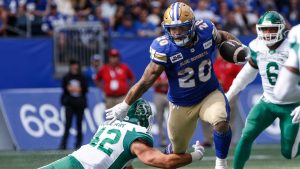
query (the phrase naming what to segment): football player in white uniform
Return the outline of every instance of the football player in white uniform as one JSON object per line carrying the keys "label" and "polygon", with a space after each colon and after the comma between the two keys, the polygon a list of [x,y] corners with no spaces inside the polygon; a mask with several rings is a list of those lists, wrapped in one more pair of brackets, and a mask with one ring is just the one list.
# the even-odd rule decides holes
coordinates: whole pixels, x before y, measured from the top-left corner
{"label": "football player in white uniform", "polygon": [[[297,101],[295,100],[300,101],[300,88],[299,84],[300,80],[300,30],[300,24],[294,27],[293,27],[289,33],[288,37],[290,44],[290,46],[289,57],[284,66],[281,70],[279,74],[278,79],[275,86],[274,91],[275,96],[279,99],[282,100]],[[297,107],[292,111],[291,116],[293,116],[292,122],[295,123],[300,123],[300,107]]]}
{"label": "football player in white uniform", "polygon": [[286,27],[283,17],[278,13],[274,11],[269,11],[262,15],[256,25],[258,37],[249,44],[250,52],[250,58],[246,64],[234,80],[232,85],[226,95],[229,100],[235,95],[245,88],[249,83],[253,81],[258,73],[260,74],[262,80],[262,84],[264,92],[262,97],[256,105],[251,110],[247,118],[246,124],[243,130],[242,136],[237,146],[234,157],[234,169],[242,169],[250,156],[252,144],[258,135],[266,128],[273,123],[276,118],[280,118],[281,142],[281,152],[284,157],[288,159],[294,158],[300,154],[299,135],[299,124],[293,124],[290,112],[298,106],[300,105],[298,101],[294,101],[278,100],[273,93],[273,89],[277,79],[279,71],[288,57],[289,43],[284,34]]}
{"label": "football player in white uniform", "polygon": [[158,150],[153,148],[153,139],[149,132],[151,128],[151,119],[152,113],[150,105],[144,99],[139,99],[131,105],[123,122],[117,120],[111,124],[105,123],[100,125],[96,133],[93,137],[89,144],[83,146],[75,152],[46,166],[42,167],[42,169],[121,169],[129,167],[131,168],[131,161],[136,157],[140,159],[144,164],[161,168],[177,168],[188,164],[195,160],[202,160],[204,149],[197,140],[194,146],[194,151],[191,153],[165,155]]}

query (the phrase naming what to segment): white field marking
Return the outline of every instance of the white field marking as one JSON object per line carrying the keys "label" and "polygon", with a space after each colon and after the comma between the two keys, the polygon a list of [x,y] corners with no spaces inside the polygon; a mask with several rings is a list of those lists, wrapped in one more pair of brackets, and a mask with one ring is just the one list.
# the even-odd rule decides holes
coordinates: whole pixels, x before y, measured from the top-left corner
{"label": "white field marking", "polygon": [[[252,155],[254,156],[250,156],[250,160],[261,160],[272,159],[272,157],[268,155]],[[202,160],[203,161],[215,161],[216,157],[214,156],[204,156]],[[229,156],[228,155],[227,160],[233,160],[233,156]]]}

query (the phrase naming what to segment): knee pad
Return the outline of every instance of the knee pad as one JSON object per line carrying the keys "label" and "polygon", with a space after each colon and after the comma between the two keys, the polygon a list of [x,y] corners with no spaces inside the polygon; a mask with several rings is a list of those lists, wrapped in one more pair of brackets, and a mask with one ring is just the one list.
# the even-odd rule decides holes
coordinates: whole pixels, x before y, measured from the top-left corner
{"label": "knee pad", "polygon": [[224,133],[226,133],[228,131],[230,127],[228,122],[226,121],[222,121],[214,125],[214,130],[221,134]]}

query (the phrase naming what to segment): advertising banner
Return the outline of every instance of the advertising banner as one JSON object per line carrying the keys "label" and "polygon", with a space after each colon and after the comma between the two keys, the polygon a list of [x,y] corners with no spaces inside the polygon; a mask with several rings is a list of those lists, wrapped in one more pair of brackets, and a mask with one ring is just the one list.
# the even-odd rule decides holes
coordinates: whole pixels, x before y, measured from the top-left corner
{"label": "advertising banner", "polygon": [[[59,145],[64,132],[65,113],[64,109],[59,103],[61,92],[61,88],[47,88],[45,89],[23,89],[5,90],[0,93],[2,112],[12,139],[17,149],[22,150],[34,150],[57,149]],[[83,125],[84,144],[88,143],[96,131],[99,124],[103,123],[105,118],[103,96],[101,91],[95,88],[90,88],[88,96],[88,107],[85,111]],[[259,85],[250,85],[247,89],[240,94],[239,101],[240,111],[244,121],[252,105],[257,101],[261,94],[261,89]],[[257,138],[257,143],[278,143],[280,140],[280,135],[279,124],[277,121]],[[73,119],[73,124],[70,130],[70,135],[68,143],[68,148],[73,148],[75,143],[76,130],[75,125],[76,119]],[[201,128],[199,124],[191,141],[192,144],[197,140],[203,141],[203,137]],[[149,101],[153,111],[154,116],[156,115],[155,107],[152,101],[153,90],[150,90],[142,97]],[[158,129],[155,118],[154,119],[154,123],[152,128],[152,132],[155,142],[155,146],[158,146]],[[168,108],[165,111],[165,133],[166,131],[166,123],[168,115]]]}

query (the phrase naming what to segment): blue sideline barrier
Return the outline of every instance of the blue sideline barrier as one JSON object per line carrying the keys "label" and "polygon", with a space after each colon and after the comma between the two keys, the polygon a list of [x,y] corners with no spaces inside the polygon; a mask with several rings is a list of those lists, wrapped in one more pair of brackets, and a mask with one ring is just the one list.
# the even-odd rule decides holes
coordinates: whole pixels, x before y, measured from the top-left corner
{"label": "blue sideline barrier", "polygon": [[[64,110],[59,103],[59,99],[61,92],[61,88],[47,88],[43,89],[13,89],[0,92],[0,101],[3,114],[13,141],[17,149],[22,150],[34,150],[57,149],[64,130]],[[83,127],[84,139],[83,143],[88,143],[92,136],[96,131],[98,125],[104,121],[104,112],[105,108],[101,91],[95,88],[90,88],[88,96],[88,109],[86,109],[84,118]],[[242,116],[245,117],[254,103],[260,95],[261,91],[261,87],[254,85],[250,85],[246,90],[241,93],[239,100]],[[256,143],[280,143],[279,124],[276,123],[262,133],[256,141]],[[199,124],[191,141],[192,144],[197,140],[203,140],[203,137],[200,125]],[[149,90],[143,97],[150,102],[155,115],[156,113],[152,100],[153,90]],[[154,138],[155,146],[158,146],[158,129],[155,120],[152,131]],[[72,148],[74,144],[74,138],[76,131],[72,127],[68,147]],[[167,119],[167,112],[165,116]]]}

